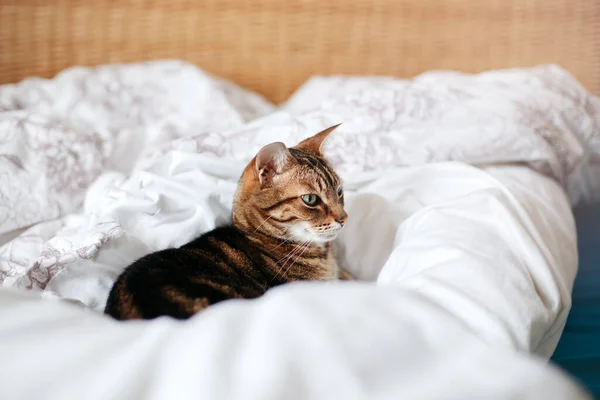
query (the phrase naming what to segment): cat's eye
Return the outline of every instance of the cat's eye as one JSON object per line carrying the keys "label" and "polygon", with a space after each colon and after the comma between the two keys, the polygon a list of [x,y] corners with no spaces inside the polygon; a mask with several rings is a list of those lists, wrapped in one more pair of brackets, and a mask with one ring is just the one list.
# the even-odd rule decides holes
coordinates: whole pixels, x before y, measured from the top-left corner
{"label": "cat's eye", "polygon": [[320,199],[317,195],[313,194],[309,194],[305,195],[302,195],[301,198],[304,203],[308,206],[312,206],[311,207],[316,205],[319,203]]}
{"label": "cat's eye", "polygon": [[343,195],[343,190],[341,187],[337,189],[337,194],[340,199]]}

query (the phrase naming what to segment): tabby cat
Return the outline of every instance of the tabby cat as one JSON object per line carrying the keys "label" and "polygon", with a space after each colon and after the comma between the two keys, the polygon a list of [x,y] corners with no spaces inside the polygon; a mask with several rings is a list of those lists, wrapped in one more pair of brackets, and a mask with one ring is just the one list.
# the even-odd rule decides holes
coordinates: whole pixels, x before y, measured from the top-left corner
{"label": "tabby cat", "polygon": [[344,209],[344,194],[341,181],[321,153],[322,143],[338,125],[325,130],[291,148],[278,141],[263,147],[243,171],[234,197],[232,224],[217,228],[181,247],[163,250],[148,255],[135,262],[124,271],[112,288],[104,312],[117,319],[150,319],[165,315],[184,320],[213,304],[229,299],[259,297],[272,287],[297,280],[316,280],[351,279],[349,274],[337,267],[330,243],[346,223],[347,215]]}

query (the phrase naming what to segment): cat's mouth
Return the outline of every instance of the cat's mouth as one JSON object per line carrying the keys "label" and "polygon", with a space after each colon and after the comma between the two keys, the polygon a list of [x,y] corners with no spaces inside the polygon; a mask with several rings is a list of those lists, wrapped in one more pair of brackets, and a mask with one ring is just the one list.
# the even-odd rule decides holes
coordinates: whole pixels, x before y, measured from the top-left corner
{"label": "cat's mouth", "polygon": [[314,228],[310,226],[297,226],[293,231],[294,236],[301,241],[306,241],[316,243],[323,243],[331,241],[335,239],[340,231],[342,227],[340,226],[332,226],[324,229],[322,228]]}
{"label": "cat's mouth", "polygon": [[337,236],[341,228],[337,229],[331,230],[324,232],[311,232],[312,235],[318,239],[314,241],[321,242],[328,242],[334,240]]}

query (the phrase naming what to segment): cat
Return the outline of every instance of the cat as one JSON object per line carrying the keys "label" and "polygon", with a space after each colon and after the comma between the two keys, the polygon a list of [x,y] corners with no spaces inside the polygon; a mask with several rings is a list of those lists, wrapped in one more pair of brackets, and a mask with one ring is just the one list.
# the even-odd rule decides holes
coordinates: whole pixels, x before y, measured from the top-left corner
{"label": "cat", "polygon": [[249,299],[261,296],[270,288],[293,281],[312,280],[354,279],[349,273],[339,268],[334,257],[331,243],[345,224],[348,216],[344,208],[344,193],[341,181],[321,152],[323,142],[338,125],[326,129],[290,148],[279,141],[263,147],[244,169],[234,196],[231,225],[219,227],[178,248],[167,249],[147,255],[126,268],[111,289],[104,312],[118,320],[151,319],[165,315],[180,319],[186,319],[214,304],[228,299],[243,298]]}

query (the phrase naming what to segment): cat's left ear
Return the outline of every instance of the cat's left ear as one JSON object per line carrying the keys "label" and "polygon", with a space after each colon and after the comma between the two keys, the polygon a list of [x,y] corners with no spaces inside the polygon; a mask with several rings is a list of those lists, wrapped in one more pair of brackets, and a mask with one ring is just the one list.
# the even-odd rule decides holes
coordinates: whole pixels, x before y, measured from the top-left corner
{"label": "cat's left ear", "polygon": [[321,153],[322,146],[324,142],[327,138],[331,132],[341,125],[341,123],[330,127],[316,134],[315,135],[304,140],[294,147],[298,149],[305,150],[316,153]]}
{"label": "cat's left ear", "polygon": [[293,162],[293,158],[285,145],[280,142],[275,142],[263,147],[258,153],[255,158],[255,171],[262,188],[272,182],[274,176],[281,173]]}

